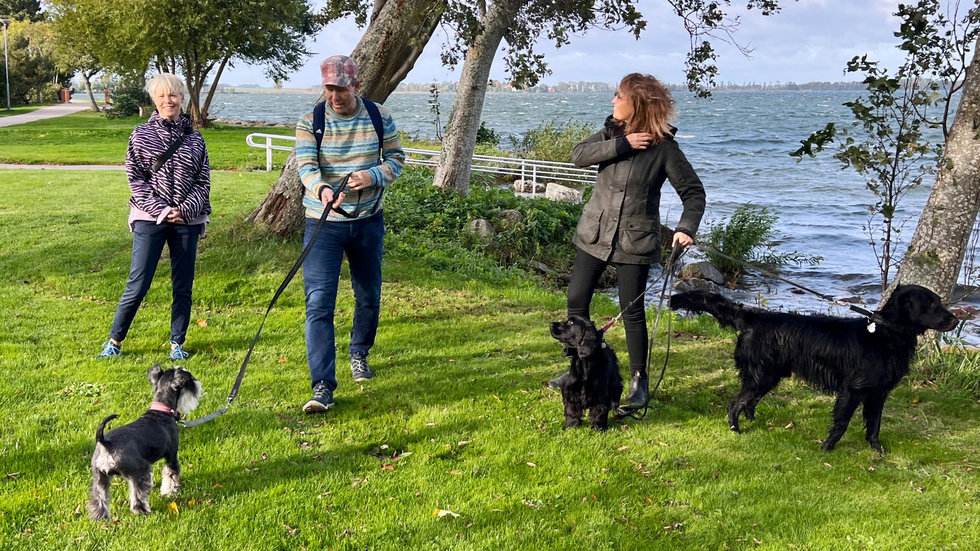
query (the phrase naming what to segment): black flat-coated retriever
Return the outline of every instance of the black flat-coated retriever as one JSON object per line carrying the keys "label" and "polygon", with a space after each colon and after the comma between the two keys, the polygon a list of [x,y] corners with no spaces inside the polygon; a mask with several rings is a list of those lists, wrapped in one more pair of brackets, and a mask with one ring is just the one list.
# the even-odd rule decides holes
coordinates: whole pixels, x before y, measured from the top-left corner
{"label": "black flat-coated retriever", "polygon": [[741,382],[741,390],[728,406],[728,420],[732,431],[739,432],[739,416],[744,413],[746,419],[753,420],[757,403],[784,378],[793,374],[821,390],[837,395],[829,435],[822,445],[822,450],[832,450],[843,435],[858,405],[862,403],[867,440],[874,450],[884,454],[879,438],[882,411],[886,398],[907,373],[917,345],[917,337],[929,329],[947,331],[957,326],[958,319],[943,306],[940,297],[930,290],[917,285],[900,285],[873,318],[874,324],[865,318],[851,318],[771,312],[734,303],[719,294],[702,291],[676,293],[671,299],[671,308],[711,314],[722,325],[740,331],[733,356]]}
{"label": "black flat-coated retriever", "polygon": [[565,415],[565,429],[580,426],[585,409],[589,409],[589,420],[591,428],[598,431],[605,431],[608,427],[608,415],[618,404],[623,391],[623,386],[615,352],[603,341],[603,334],[590,320],[573,315],[566,321],[550,323],[550,334],[564,346],[563,354],[571,359],[568,378],[561,388]]}

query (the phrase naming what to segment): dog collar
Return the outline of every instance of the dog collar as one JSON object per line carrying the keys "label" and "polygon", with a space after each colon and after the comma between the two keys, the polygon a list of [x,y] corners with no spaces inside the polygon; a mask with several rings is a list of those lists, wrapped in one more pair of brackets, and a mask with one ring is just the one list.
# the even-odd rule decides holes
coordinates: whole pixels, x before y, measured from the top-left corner
{"label": "dog collar", "polygon": [[150,409],[152,411],[156,411],[166,413],[172,416],[179,421],[181,415],[176,411],[165,404],[160,402],[152,402]]}

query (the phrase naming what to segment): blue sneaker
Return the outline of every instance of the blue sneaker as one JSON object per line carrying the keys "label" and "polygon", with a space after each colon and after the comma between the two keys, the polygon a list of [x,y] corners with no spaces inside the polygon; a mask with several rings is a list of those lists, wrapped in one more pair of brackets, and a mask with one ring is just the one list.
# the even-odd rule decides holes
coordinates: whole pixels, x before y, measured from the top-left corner
{"label": "blue sneaker", "polygon": [[303,411],[308,414],[324,412],[334,406],[333,393],[327,387],[326,383],[320,382],[313,389],[313,397],[304,404]]}
{"label": "blue sneaker", "polygon": [[107,340],[102,346],[102,351],[98,354],[97,359],[103,359],[115,357],[121,355],[121,348],[110,340]]}
{"label": "blue sneaker", "polygon": [[183,349],[181,344],[171,342],[171,350],[169,356],[171,360],[178,361],[185,360],[190,357],[190,353]]}
{"label": "blue sneaker", "polygon": [[370,380],[373,376],[365,356],[360,354],[354,354],[350,356],[350,363],[353,380],[359,382]]}

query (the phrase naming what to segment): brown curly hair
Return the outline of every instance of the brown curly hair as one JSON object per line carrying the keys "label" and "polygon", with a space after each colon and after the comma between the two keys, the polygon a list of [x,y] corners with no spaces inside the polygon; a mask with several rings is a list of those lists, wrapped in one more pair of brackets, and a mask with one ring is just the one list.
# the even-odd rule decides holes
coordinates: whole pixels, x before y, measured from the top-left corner
{"label": "brown curly hair", "polygon": [[669,90],[653,76],[639,73],[630,73],[623,78],[618,87],[617,92],[627,100],[631,102],[634,108],[634,114],[624,127],[625,133],[646,132],[652,134],[654,138],[654,143],[658,143],[671,134],[671,126],[668,121],[676,116],[675,106]]}

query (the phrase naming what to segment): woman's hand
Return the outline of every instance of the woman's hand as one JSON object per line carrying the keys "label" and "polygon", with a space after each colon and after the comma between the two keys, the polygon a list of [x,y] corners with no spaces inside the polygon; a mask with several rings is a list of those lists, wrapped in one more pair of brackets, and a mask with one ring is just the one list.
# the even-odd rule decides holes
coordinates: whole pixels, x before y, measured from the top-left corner
{"label": "woman's hand", "polygon": [[673,236],[672,243],[672,247],[676,247],[680,246],[686,249],[693,245],[694,240],[690,236],[683,232],[675,232]]}
{"label": "woman's hand", "polygon": [[626,135],[626,138],[632,148],[636,150],[642,150],[648,148],[653,142],[653,136],[652,134],[640,132],[641,133],[633,133]]}
{"label": "woman's hand", "polygon": [[173,208],[166,214],[165,221],[170,223],[183,224],[184,221],[178,209]]}

